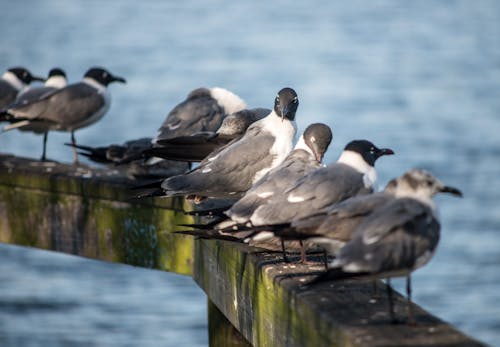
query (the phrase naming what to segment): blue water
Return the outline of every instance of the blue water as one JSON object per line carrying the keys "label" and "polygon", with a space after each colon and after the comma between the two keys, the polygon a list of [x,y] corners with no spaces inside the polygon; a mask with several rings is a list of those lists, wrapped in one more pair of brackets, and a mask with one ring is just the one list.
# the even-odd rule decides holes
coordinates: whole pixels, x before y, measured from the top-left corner
{"label": "blue water", "polygon": [[[500,1],[329,1],[246,3],[224,0],[204,2],[130,1],[112,2],[90,1],[1,1],[0,67],[25,65],[40,75],[57,65],[67,70],[70,81],[77,81],[90,65],[103,65],[129,81],[126,85],[112,85],[113,104],[109,113],[97,124],[76,133],[79,143],[101,145],[154,134],[168,111],[192,89],[201,86],[223,86],[242,96],[251,107],[271,107],[276,92],[285,85],[297,89],[300,101],[297,121],[301,130],[312,122],[322,121],[333,127],[334,141],[325,161],[334,161],[345,143],[354,138],[366,138],[381,146],[393,148],[398,155],[381,159],[378,165],[380,184],[414,166],[431,170],[446,183],[463,189],[466,198],[437,197],[442,219],[442,237],[438,252],[429,265],[415,273],[415,301],[474,337],[495,345],[500,338],[500,179]],[[75,334],[82,345],[105,346],[206,344],[205,297],[188,278],[87,261],[54,254],[1,247],[0,343],[7,346],[18,346],[20,337],[24,346],[69,345]],[[41,136],[12,132],[0,135],[0,151],[35,157],[41,155]],[[49,134],[48,157],[71,162],[71,151],[61,144],[69,140],[68,133]],[[33,302],[44,309],[17,309],[15,303]],[[34,324],[37,333],[27,332]]]}

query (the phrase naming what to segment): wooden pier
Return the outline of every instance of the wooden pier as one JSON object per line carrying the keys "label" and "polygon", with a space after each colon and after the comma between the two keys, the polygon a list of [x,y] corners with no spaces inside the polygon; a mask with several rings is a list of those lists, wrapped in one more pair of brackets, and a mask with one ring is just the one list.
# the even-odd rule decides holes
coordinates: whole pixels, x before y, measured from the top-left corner
{"label": "wooden pier", "polygon": [[[283,263],[279,254],[267,252],[241,244],[211,240],[193,240],[193,237],[171,233],[180,229],[176,224],[190,222],[191,218],[178,211],[191,208],[183,199],[156,199],[133,200],[129,189],[135,182],[109,170],[88,168],[50,162],[46,163],[0,154],[0,242],[53,250],[101,260],[121,263],[189,275],[207,294],[209,309],[209,337],[211,346],[463,346],[485,346],[414,304],[418,326],[392,325],[387,310],[384,283],[378,282],[381,295],[376,296],[370,283],[358,281],[344,281],[309,287],[303,285],[312,275],[322,270],[322,265],[315,266]],[[406,317],[406,299],[398,294],[396,298],[396,311],[399,316]]]}

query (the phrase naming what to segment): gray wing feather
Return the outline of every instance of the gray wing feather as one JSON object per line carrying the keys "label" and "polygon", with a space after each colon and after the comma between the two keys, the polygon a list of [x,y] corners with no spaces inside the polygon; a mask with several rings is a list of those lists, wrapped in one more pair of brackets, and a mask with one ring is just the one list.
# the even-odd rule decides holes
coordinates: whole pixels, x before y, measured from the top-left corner
{"label": "gray wing feather", "polygon": [[[307,152],[303,150],[293,150],[281,165],[271,170],[257,182],[251,188],[227,213],[231,218],[241,220],[243,219],[248,220],[256,209],[262,204],[266,202],[274,195],[280,195],[292,185],[295,181],[299,179],[320,167],[320,163],[311,155]],[[263,193],[271,194],[267,197]]]}
{"label": "gray wing feather", "polygon": [[251,127],[240,140],[233,143],[222,151],[210,161],[205,161],[194,170],[187,174],[173,177],[164,181],[162,187],[166,192],[167,196],[192,194],[216,197],[224,197],[247,191],[252,185],[253,178],[258,171],[270,166],[274,158],[268,154],[274,142],[274,138],[271,134],[262,131],[256,127]]}
{"label": "gray wing feather", "polygon": [[[361,174],[352,168],[343,164],[336,163],[314,171],[310,174],[297,181],[295,185],[287,191],[281,196],[276,196],[267,204],[260,206],[255,212],[251,219],[255,225],[287,223],[294,219],[316,214],[325,208],[353,196],[370,193],[373,190],[365,188]],[[295,199],[300,199],[300,202],[289,202]]]}
{"label": "gray wing feather", "polygon": [[379,273],[379,274],[395,272],[404,270],[409,271],[415,269],[418,264],[419,259],[427,253],[431,255],[439,241],[439,223],[428,207],[413,199],[396,199],[393,203],[389,204],[384,208],[370,216],[358,226],[356,233],[352,240],[340,251],[337,262],[341,267],[350,264],[356,264],[360,272]]}
{"label": "gray wing feather", "polygon": [[218,104],[216,100],[207,95],[197,97],[189,98],[179,104],[168,114],[167,118],[159,129],[158,140],[171,138],[180,136],[191,135],[198,132],[212,131],[216,131],[222,122],[225,115],[224,109]]}
{"label": "gray wing feather", "polygon": [[23,118],[33,120],[51,122],[58,125],[58,128],[63,129],[71,128],[73,124],[78,124],[92,115],[102,107],[104,106],[104,100],[101,95],[97,93],[96,89],[82,82],[73,84],[49,94],[35,102],[25,105],[20,105],[9,110],[10,113],[19,118]]}

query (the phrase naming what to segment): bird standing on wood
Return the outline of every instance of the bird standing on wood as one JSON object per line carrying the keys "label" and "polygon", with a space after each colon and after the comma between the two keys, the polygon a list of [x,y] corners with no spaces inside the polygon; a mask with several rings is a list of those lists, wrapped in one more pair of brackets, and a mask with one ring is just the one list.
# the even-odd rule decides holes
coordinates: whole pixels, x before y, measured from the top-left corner
{"label": "bird standing on wood", "polygon": [[24,90],[31,82],[36,81],[45,81],[44,78],[32,75],[30,71],[25,68],[21,67],[12,67],[5,72],[0,79],[0,110],[2,110],[13,102],[14,102],[18,94]]}
{"label": "bird standing on wood", "polygon": [[[124,78],[113,75],[103,68],[93,67],[86,72],[82,81],[72,84],[48,94],[32,102],[7,109],[5,119],[13,124],[4,128],[4,131],[24,127],[30,127],[33,131],[46,133],[50,130],[65,131],[71,132],[71,144],[76,144],[74,132],[79,129],[94,123],[103,117],[110,107],[111,96],[106,87],[113,82],[126,83]],[[78,163],[77,149],[73,147],[74,157],[74,163]],[[42,159],[45,159],[46,135],[44,141]]]}
{"label": "bird standing on wood", "polygon": [[[397,180],[392,192],[395,197],[381,205],[375,205],[371,208],[365,207],[372,212],[368,214],[358,224],[352,233],[352,238],[339,251],[329,267],[328,271],[311,282],[312,284],[324,281],[348,278],[386,278],[406,276],[409,314],[408,323],[415,323],[411,306],[411,273],[426,264],[432,257],[436,250],[440,236],[440,225],[437,215],[436,206],[432,199],[435,194],[442,193],[449,193],[461,197],[462,193],[458,189],[445,185],[431,174],[423,170],[415,169],[408,172]],[[392,300],[392,289],[389,283],[388,289],[390,317],[396,322]],[[362,205],[361,199],[356,205]]]}
{"label": "bird standing on wood", "polygon": [[[13,121],[15,128],[21,131],[31,131],[37,133],[42,132],[44,136],[43,139],[43,151],[41,159],[43,162],[46,158],[46,143],[48,134],[48,130],[45,125],[39,126],[38,122],[18,126],[15,124],[17,120],[8,114],[8,109],[14,109],[28,105],[35,102],[48,95],[66,86],[67,84],[67,80],[65,72],[59,68],[54,68],[49,71],[49,74],[43,86],[26,88],[21,92],[18,95],[15,101],[8,106],[5,114],[0,117],[5,117],[2,119]],[[7,130],[10,128],[7,125]]]}
{"label": "bird standing on wood", "polygon": [[264,118],[252,124],[241,138],[235,141],[214,156],[210,156],[195,169],[186,174],[172,177],[164,181],[161,185],[161,194],[167,196],[177,196],[194,195],[200,197],[226,197],[233,198],[246,192],[250,187],[270,170],[280,164],[291,150],[293,139],[296,133],[295,116],[299,102],[296,92],[290,88],[284,88],[276,95],[274,109]]}

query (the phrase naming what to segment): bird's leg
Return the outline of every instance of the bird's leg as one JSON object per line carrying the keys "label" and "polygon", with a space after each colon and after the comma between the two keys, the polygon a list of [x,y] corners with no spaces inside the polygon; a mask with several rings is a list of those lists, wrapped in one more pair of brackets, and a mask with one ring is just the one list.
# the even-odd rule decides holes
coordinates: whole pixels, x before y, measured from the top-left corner
{"label": "bird's leg", "polygon": [[391,319],[392,324],[396,324],[398,322],[395,315],[393,297],[393,290],[390,282],[390,278],[388,278],[387,281],[386,287],[387,291],[387,295],[389,303],[389,312]]}
{"label": "bird's leg", "polygon": [[372,280],[373,297],[375,297],[373,298],[379,297],[379,293],[378,289],[377,280]]}
{"label": "bird's leg", "polygon": [[411,284],[411,275],[408,275],[406,281],[407,300],[408,310],[408,325],[416,325],[416,321],[414,315],[411,297],[412,293]]}
{"label": "bird's leg", "polygon": [[73,155],[74,157],[73,164],[76,165],[78,164],[78,154],[76,148],[76,142],[74,134],[74,131],[71,131],[71,141],[73,149]]}
{"label": "bird's leg", "polygon": [[302,240],[299,241],[300,247],[300,254],[301,256],[300,263],[304,264],[307,263],[306,248]]}
{"label": "bird's leg", "polygon": [[288,258],[286,251],[285,244],[284,238],[283,240],[281,237],[281,241],[282,253],[284,262],[288,263],[291,261]]}
{"label": "bird's leg", "polygon": [[328,253],[326,249],[324,249],[323,252],[323,261],[325,268],[325,270],[328,270]]}
{"label": "bird's leg", "polygon": [[42,154],[41,161],[45,161],[46,159],[46,146],[48,134],[48,131],[46,131],[45,133],[44,131],[43,144],[43,150]]}

